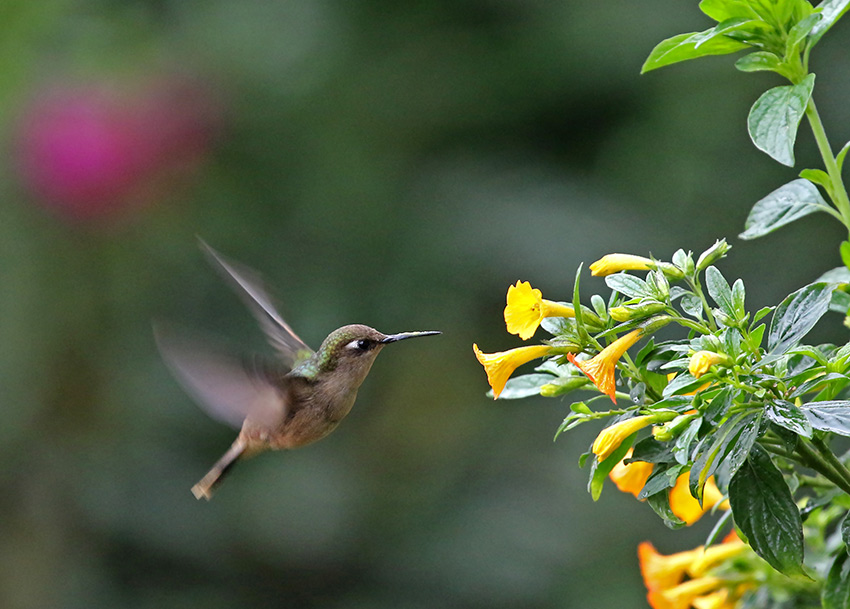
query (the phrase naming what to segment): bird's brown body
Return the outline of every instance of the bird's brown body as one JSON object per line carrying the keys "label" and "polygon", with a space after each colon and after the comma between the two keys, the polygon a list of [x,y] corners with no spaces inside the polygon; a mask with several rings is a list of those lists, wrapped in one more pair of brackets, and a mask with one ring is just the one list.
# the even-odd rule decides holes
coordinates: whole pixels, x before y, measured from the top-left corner
{"label": "bird's brown body", "polygon": [[319,440],[331,433],[352,408],[359,388],[367,376],[378,353],[388,344],[412,337],[431,335],[439,332],[416,332],[386,335],[368,326],[357,324],[343,326],[329,335],[317,352],[311,351],[280,317],[255,273],[226,260],[204,244],[210,258],[230,281],[236,285],[278,352],[279,360],[275,365],[248,369],[236,360],[183,337],[158,329],[157,338],[161,352],[177,377],[211,415],[240,428],[239,435],[228,450],[211,469],[192,489],[196,497],[209,499],[215,486],[237,459],[269,450],[284,450],[298,448]]}

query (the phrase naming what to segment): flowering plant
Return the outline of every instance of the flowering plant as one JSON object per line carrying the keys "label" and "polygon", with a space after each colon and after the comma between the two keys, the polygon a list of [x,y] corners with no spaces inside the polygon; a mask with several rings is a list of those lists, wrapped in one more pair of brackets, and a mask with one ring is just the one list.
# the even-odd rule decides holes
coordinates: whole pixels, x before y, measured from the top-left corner
{"label": "flowering plant", "polygon": [[[556,436],[586,422],[608,422],[579,463],[590,462],[590,494],[597,500],[607,478],[646,503],[672,528],[686,526],[711,510],[719,518],[704,547],[667,556],[659,555],[647,541],[638,552],[650,604],[655,608],[801,606],[850,607],[850,468],[836,450],[837,436],[850,437],[850,345],[805,345],[807,334],[831,310],[845,315],[845,326],[850,327],[850,239],[838,247],[842,265],[790,294],[777,306],[749,312],[743,280],[728,281],[717,266],[731,248],[723,238],[699,255],[680,249],[668,261],[613,253],[589,265],[592,275],[604,277],[611,296],[594,295],[583,305],[578,267],[570,303],[547,300],[526,281],[509,287],[505,317],[508,331],[528,340],[541,328],[552,336],[539,344],[493,353],[474,352],[486,370],[494,398],[556,397],[578,390],[597,391],[597,397],[573,403]],[[699,8],[718,24],[704,31],[677,35],[658,44],[643,66],[643,72],[698,57],[750,51],[734,64],[741,72],[773,71],[791,83],[767,90],[750,109],[747,128],[754,144],[778,162],[793,168],[795,135],[804,116],[812,129],[824,166],[806,170],[756,203],[739,238],[752,240],[813,212],[825,212],[843,223],[850,235],[850,201],[840,173],[850,142],[834,155],[813,99],[815,75],[808,70],[809,51],[850,7],[850,0],[826,0],[816,7],[806,0],[701,0]],[[509,378],[520,365],[543,358],[533,373]]]}

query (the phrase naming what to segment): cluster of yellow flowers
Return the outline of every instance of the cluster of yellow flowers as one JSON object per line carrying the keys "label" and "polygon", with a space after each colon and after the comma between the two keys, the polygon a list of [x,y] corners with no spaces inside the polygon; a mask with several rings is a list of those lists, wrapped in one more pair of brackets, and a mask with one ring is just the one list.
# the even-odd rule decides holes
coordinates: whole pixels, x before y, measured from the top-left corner
{"label": "cluster of yellow flowers", "polygon": [[700,546],[694,549],[669,555],[659,554],[650,542],[644,542],[637,548],[641,572],[648,591],[647,598],[652,609],[734,609],[741,597],[753,585],[742,578],[737,578],[733,581],[712,573],[743,554],[756,558],[749,548],[733,531],[722,543],[707,548]]}

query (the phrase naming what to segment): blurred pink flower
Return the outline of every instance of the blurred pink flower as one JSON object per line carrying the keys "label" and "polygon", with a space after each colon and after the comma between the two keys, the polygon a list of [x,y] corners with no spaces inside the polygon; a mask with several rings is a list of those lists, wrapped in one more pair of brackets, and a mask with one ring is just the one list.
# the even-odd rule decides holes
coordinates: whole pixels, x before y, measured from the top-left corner
{"label": "blurred pink flower", "polygon": [[174,80],[165,80],[137,90],[132,94],[109,86],[81,85],[55,87],[39,95],[26,110],[18,126],[15,152],[22,182],[38,201],[71,217],[86,219],[113,215],[120,211],[153,202],[164,195],[169,185],[195,167],[209,148],[220,117],[218,105],[210,101],[207,92],[197,84]]}

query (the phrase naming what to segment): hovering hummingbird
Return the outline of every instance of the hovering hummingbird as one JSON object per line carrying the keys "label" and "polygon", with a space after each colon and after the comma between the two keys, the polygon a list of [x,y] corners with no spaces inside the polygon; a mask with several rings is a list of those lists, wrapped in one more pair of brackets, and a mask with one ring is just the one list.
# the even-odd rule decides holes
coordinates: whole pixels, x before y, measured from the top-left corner
{"label": "hovering hummingbird", "polygon": [[386,345],[410,338],[440,334],[436,331],[410,332],[386,335],[368,326],[357,324],[347,325],[331,332],[315,353],[302,341],[278,313],[258,274],[250,269],[228,260],[201,240],[201,245],[210,261],[236,290],[251,310],[278,356],[273,364],[254,362],[249,366],[242,360],[211,348],[206,344],[155,325],[155,335],[160,352],[175,376],[209,415],[240,430],[238,437],[224,454],[191,490],[196,498],[209,500],[216,485],[237,460],[268,450],[294,449],[319,440],[331,433],[352,408],[358,389],[368,374],[376,357]]}

